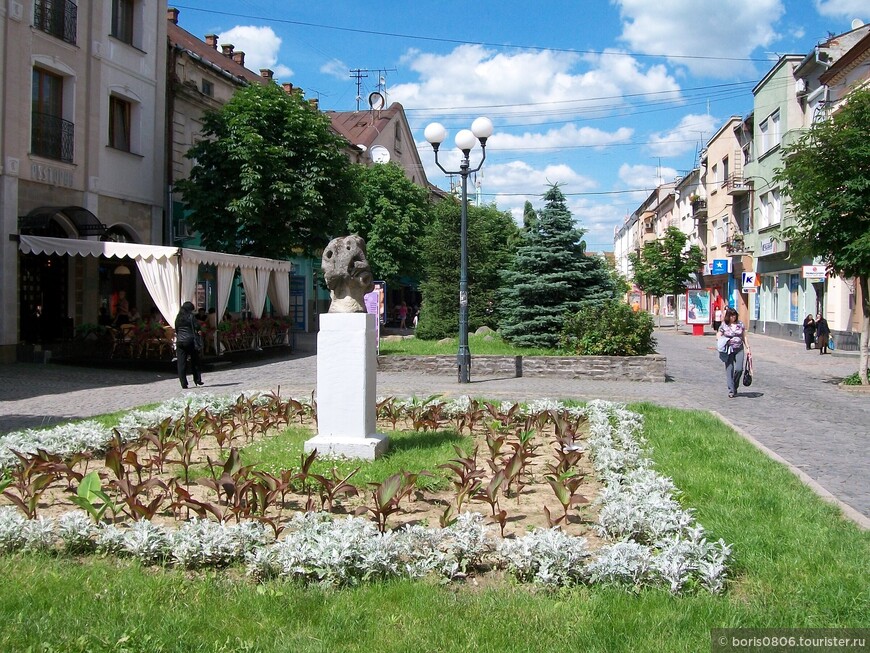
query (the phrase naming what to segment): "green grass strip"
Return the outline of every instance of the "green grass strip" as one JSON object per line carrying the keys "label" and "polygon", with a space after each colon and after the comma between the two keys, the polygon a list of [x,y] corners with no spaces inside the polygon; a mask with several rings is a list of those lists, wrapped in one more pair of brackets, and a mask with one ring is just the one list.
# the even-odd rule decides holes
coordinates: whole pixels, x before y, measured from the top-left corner
{"label": "green grass strip", "polygon": [[0,593],[0,650],[19,651],[387,651],[580,651],[691,652],[710,650],[710,629],[721,627],[870,627],[870,536],[842,517],[797,480],[785,467],[769,460],[737,434],[705,412],[666,409],[644,404],[635,407],[646,416],[646,431],[659,471],[674,478],[686,505],[696,508],[698,518],[711,534],[734,545],[733,567],[736,574],[725,596],[700,594],[677,597],[657,588],[633,593],[609,587],[582,587],[549,594],[507,582],[479,587],[446,586],[425,582],[395,581],[336,591],[279,582],[256,586],[240,578],[242,570],[193,574],[175,570],[142,569],[136,563],[93,557],[76,560],[34,555],[0,556],[0,573],[4,591]]}

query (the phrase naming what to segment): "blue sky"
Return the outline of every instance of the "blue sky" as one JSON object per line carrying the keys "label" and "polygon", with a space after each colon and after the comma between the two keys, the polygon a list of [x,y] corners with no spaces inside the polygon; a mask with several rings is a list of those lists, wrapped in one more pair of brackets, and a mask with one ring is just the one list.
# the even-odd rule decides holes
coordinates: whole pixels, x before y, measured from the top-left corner
{"label": "blue sky", "polygon": [[850,31],[853,18],[870,22],[870,0],[561,0],[522,1],[386,0],[379,2],[268,0],[187,0],[169,5],[180,9],[179,25],[200,38],[211,32],[245,52],[248,69],[271,68],[280,82],[289,81],[320,101],[320,108],[349,111],[357,108],[357,86],[350,69],[369,69],[361,88],[362,108],[383,77],[389,102],[398,101],[405,107],[430,182],[449,189],[449,180],[438,170],[422,131],[430,121],[442,122],[450,132],[441,162],[457,170],[459,155],[452,142],[456,132],[484,114],[496,125],[479,182],[481,198],[519,217],[527,198],[538,209],[548,183],[559,182],[591,250],[612,250],[613,231],[659,181],[669,181],[695,167],[699,149],[731,115],[745,115],[752,110],[752,88],[782,53],[806,54],[829,35]]}

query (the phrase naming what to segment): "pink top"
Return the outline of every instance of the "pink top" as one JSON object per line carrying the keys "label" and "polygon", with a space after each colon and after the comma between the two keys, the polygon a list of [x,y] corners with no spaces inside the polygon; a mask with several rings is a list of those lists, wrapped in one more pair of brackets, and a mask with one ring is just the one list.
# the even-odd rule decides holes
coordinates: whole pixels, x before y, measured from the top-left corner
{"label": "pink top", "polygon": [[741,321],[731,324],[726,324],[724,323],[719,327],[718,334],[729,338],[728,345],[730,347],[730,351],[739,351],[744,345],[745,325]]}

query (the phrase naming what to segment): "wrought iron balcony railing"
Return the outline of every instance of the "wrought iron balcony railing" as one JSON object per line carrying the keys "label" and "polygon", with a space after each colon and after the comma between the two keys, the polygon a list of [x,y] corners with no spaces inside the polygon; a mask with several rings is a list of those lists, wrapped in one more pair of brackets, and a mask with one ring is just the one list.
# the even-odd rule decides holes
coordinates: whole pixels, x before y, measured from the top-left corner
{"label": "wrought iron balcony railing", "polygon": [[74,151],[74,123],[58,117],[33,111],[32,116],[32,124],[31,145],[33,154],[59,160],[65,162],[72,163]]}
{"label": "wrought iron balcony railing", "polygon": [[76,44],[77,18],[77,5],[69,0],[36,0],[34,7],[34,26],[39,29],[71,44]]}

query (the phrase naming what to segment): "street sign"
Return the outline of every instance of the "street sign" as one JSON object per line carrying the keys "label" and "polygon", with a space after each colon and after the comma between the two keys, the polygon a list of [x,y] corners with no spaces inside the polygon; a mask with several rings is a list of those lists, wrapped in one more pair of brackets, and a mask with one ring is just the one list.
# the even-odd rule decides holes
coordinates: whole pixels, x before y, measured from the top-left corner
{"label": "street sign", "polygon": [[742,287],[745,292],[754,292],[757,285],[757,277],[756,272],[742,272]]}

